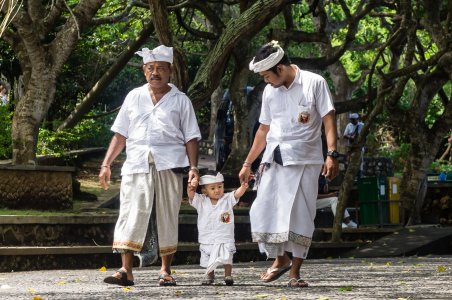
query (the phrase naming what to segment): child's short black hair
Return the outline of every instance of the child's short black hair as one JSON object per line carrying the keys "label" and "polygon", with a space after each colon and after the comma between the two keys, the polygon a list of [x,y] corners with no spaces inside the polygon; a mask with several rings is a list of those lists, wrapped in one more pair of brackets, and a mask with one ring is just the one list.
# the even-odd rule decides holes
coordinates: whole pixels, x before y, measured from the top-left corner
{"label": "child's short black hair", "polygon": [[209,175],[215,176],[219,173],[217,171],[213,170],[206,170],[201,172],[199,173],[201,173],[200,176]]}

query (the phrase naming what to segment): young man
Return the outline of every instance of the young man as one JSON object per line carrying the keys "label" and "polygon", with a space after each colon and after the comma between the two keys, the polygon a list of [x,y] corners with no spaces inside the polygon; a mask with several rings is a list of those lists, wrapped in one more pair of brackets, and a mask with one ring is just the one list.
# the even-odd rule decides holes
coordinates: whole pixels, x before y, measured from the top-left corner
{"label": "young man", "polygon": [[[275,260],[270,268],[260,276],[263,282],[271,282],[290,269],[288,285],[292,287],[306,287],[308,284],[300,278],[300,268],[308,253],[314,229],[318,180],[323,165],[322,174],[331,180],[338,175],[338,167],[336,145],[337,134],[334,107],[326,81],[319,75],[299,69],[296,65],[291,64],[289,59],[277,42],[274,41],[263,46],[250,63],[250,69],[264,78],[267,85],[263,93],[260,126],[257,132],[252,146],[239,174],[241,182],[248,182],[251,164],[265,148],[262,160],[264,166],[256,196],[250,211],[250,218],[253,241],[258,242],[261,251]],[[325,162],[322,153],[321,131],[322,121],[324,125],[328,151]],[[288,256],[288,252],[292,253],[292,259]]]}
{"label": "young man", "polygon": [[132,271],[133,255],[142,249],[155,199],[155,204],[159,251],[162,263],[159,278],[159,286],[177,285],[171,274],[171,264],[173,256],[177,249],[178,235],[178,217],[182,196],[182,174],[174,171],[189,166],[188,181],[199,178],[197,166],[198,160],[198,141],[201,137],[193,107],[187,96],[169,83],[173,58],[173,49],[162,45],[152,50],[145,48],[136,53],[143,57],[143,70],[147,84],[132,90],[127,96],[112,127],[112,131],[115,132],[101,167],[99,178],[102,186],[106,189],[111,175],[110,166],[126,145],[126,160],[121,171],[120,213],[115,228],[113,250],[121,254],[122,266],[116,273],[103,280],[107,283],[125,286],[134,284]]}

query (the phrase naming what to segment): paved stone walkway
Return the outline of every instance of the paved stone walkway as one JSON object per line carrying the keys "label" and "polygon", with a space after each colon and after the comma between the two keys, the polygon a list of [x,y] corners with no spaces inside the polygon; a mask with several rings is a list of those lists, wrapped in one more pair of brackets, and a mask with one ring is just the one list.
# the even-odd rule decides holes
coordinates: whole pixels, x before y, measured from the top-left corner
{"label": "paved stone walkway", "polygon": [[203,269],[195,265],[175,265],[173,271],[179,285],[175,287],[159,287],[156,280],[158,267],[135,269],[135,287],[125,288],[103,284],[102,279],[113,271],[109,269],[103,272],[99,270],[60,270],[4,273],[0,273],[0,299],[173,299],[318,299],[452,299],[452,256],[434,257],[405,257],[370,259],[356,259],[352,258],[336,259],[306,260],[302,270],[304,278],[310,283],[310,287],[302,289],[286,288],[287,275],[282,276],[279,280],[268,284],[261,283],[258,279],[259,274],[269,266],[270,262],[236,263],[233,272],[236,284],[230,288],[222,284],[222,270],[217,270],[218,285],[206,287],[200,285],[203,275]]}

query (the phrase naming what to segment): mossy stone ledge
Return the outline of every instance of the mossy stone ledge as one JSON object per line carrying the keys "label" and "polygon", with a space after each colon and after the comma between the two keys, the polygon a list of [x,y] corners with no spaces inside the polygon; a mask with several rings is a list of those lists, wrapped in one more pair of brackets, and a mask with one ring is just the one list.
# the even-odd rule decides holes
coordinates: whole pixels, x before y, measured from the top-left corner
{"label": "mossy stone ledge", "polygon": [[73,205],[73,198],[72,177],[75,171],[75,167],[49,166],[27,165],[22,165],[0,164],[0,206],[13,209],[29,209],[52,210],[70,209]]}

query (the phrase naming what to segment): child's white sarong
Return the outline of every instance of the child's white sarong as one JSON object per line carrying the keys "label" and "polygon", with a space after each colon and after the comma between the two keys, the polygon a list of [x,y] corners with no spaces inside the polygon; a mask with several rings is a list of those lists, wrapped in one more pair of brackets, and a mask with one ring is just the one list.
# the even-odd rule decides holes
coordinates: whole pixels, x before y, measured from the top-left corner
{"label": "child's white sarong", "polygon": [[200,266],[206,268],[206,274],[210,273],[210,272],[215,270],[218,266],[225,265],[232,265],[233,261],[233,254],[236,252],[235,243],[220,243],[216,244],[201,244],[200,247],[201,257],[200,262]]}

